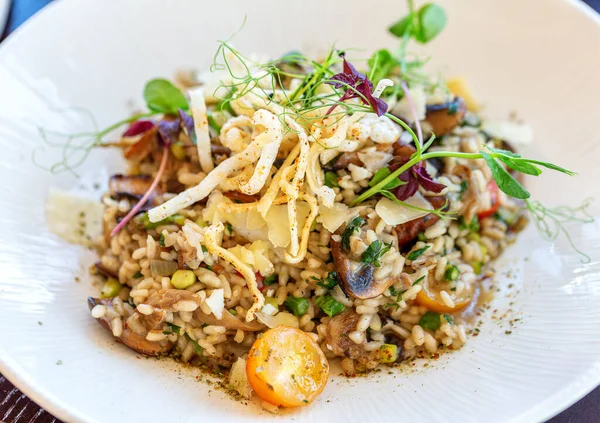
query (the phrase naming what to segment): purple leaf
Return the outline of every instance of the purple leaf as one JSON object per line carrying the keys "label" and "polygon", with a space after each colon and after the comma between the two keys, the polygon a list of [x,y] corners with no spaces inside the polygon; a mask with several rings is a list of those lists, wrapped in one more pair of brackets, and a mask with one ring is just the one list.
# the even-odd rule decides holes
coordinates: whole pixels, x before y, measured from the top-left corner
{"label": "purple leaf", "polygon": [[149,120],[140,120],[132,123],[129,127],[122,135],[124,137],[131,137],[135,136],[140,135],[150,130],[154,127],[154,122]]}
{"label": "purple leaf", "polygon": [[182,125],[190,138],[194,144],[197,144],[197,139],[196,137],[194,123],[193,118],[184,111],[181,109],[178,110],[179,114],[182,124]]}
{"label": "purple leaf", "polygon": [[[393,191],[394,195],[400,200],[403,201],[413,196],[418,191],[419,185],[428,191],[438,193],[442,191],[445,187],[445,185],[435,182],[426,170],[422,162],[420,162],[403,172],[398,178],[406,183],[398,187]],[[398,169],[409,161],[410,157],[395,156],[393,163],[389,167],[390,171],[393,172]]]}
{"label": "purple leaf", "polygon": [[[339,102],[354,98],[360,98],[363,103],[371,106],[378,116],[382,116],[387,112],[388,106],[383,100],[376,98],[372,95],[373,89],[373,83],[363,74],[357,71],[355,67],[344,58],[343,72],[335,75],[326,83],[331,85],[338,89],[345,87],[346,91],[339,100]],[[327,115],[331,113],[335,109],[336,105],[334,105],[328,110]]]}
{"label": "purple leaf", "polygon": [[438,193],[442,191],[446,186],[442,184],[433,181],[432,177],[428,173],[425,168],[425,166],[421,166],[417,169],[413,168],[413,172],[414,172],[419,183],[425,190],[432,192]]}
{"label": "purple leaf", "polygon": [[167,145],[171,144],[175,142],[178,136],[180,129],[180,119],[176,119],[174,120],[161,120],[157,125],[157,129],[163,144]]}

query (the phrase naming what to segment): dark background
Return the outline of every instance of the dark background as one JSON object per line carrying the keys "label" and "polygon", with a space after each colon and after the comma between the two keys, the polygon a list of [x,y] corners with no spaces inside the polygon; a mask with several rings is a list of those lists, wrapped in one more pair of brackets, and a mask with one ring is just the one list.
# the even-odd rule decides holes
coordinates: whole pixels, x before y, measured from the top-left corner
{"label": "dark background", "polygon": [[[59,423],[61,422],[43,410],[10,384],[5,378],[0,375],[0,422],[11,423]],[[548,423],[600,423],[600,388],[596,388],[593,392],[568,409],[549,421]],[[50,0],[13,0],[7,26],[2,36],[3,39],[37,11],[50,2]],[[600,0],[585,0],[585,2],[600,13]]]}

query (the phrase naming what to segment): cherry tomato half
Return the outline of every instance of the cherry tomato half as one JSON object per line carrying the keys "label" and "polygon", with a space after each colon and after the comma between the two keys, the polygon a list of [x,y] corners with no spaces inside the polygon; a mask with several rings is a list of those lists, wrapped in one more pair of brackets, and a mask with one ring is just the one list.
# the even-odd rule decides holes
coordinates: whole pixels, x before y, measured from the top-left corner
{"label": "cherry tomato half", "polygon": [[321,393],[327,383],[329,372],[329,366],[326,358],[319,346],[304,332],[297,328],[281,325],[267,331],[255,341],[251,348],[247,359],[246,370],[249,382],[256,393],[264,400],[274,405],[286,407],[296,407],[310,403]]}
{"label": "cherry tomato half", "polygon": [[487,184],[487,188],[490,193],[491,205],[490,209],[478,213],[479,220],[494,215],[500,206],[498,197],[499,195],[499,189],[496,182],[492,180]]}

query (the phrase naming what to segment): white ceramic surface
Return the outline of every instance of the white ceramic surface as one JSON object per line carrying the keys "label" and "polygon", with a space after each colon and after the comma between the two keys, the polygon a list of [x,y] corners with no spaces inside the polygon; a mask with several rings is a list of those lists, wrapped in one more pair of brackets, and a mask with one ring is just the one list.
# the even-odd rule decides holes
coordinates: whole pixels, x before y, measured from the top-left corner
{"label": "white ceramic surface", "polygon": [[[84,191],[122,165],[114,153],[95,151],[82,168],[79,180],[68,174],[53,176],[32,163],[32,150],[41,151],[38,162],[53,163],[61,151],[43,144],[35,127],[72,132],[92,129],[86,114],[63,109],[80,106],[92,112],[100,126],[114,122],[142,105],[140,95],[145,80],[155,76],[171,76],[179,68],[208,66],[216,45],[214,39],[229,37],[248,14],[248,23],[234,42],[242,50],[275,54],[297,48],[320,52],[333,40],[341,47],[375,48],[395,45],[384,28],[404,12],[402,2],[388,0],[379,2],[306,0],[301,2],[224,0],[215,2],[148,0],[64,0],[53,4],[18,30],[0,48],[0,322],[0,371],[34,400],[65,421],[106,422],[294,421],[521,422],[543,421],[568,406],[600,383],[600,225],[569,226],[575,243],[593,258],[584,266],[563,240],[553,245],[541,240],[531,225],[499,263],[498,292],[492,306],[496,315],[522,319],[513,328],[504,320],[488,320],[464,349],[440,359],[427,368],[349,380],[335,376],[314,405],[274,417],[254,406],[234,402],[219,391],[195,380],[196,372],[169,362],[143,359],[112,341],[89,316],[84,298],[92,291],[84,270],[93,259],[93,253],[65,243],[49,233],[44,220],[44,203],[50,187]],[[465,77],[491,117],[506,117],[512,109],[534,126],[537,142],[528,152],[577,170],[581,175],[572,179],[548,173],[530,185],[534,196],[550,205],[571,204],[598,194],[600,139],[598,101],[600,97],[600,27],[598,17],[581,4],[562,0],[499,1],[443,0],[451,18],[446,32],[430,46],[434,66]]]}

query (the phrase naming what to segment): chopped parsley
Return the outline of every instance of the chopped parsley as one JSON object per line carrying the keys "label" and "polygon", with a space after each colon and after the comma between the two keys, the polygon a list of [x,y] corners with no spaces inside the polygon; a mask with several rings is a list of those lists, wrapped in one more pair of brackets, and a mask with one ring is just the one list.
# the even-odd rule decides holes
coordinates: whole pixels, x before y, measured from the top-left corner
{"label": "chopped parsley", "polygon": [[411,286],[414,286],[418,284],[424,280],[426,276],[427,275],[423,275],[413,282]]}
{"label": "chopped parsley", "polygon": [[137,272],[133,275],[134,280],[135,279],[142,278],[143,276],[143,274],[139,271]]}
{"label": "chopped parsley", "polygon": [[376,268],[381,266],[381,260],[382,256],[388,252],[391,248],[392,244],[385,244],[379,240],[375,240],[366,249],[361,256],[361,263],[373,264]]}
{"label": "chopped parsley", "polygon": [[339,277],[337,273],[338,272],[332,271],[334,272],[329,272],[326,277],[322,279],[314,278],[317,282],[316,281],[316,285],[325,289],[329,291],[333,289],[337,284],[338,286]]}
{"label": "chopped parsley", "polygon": [[182,334],[181,333],[181,327],[168,322],[166,322],[166,324],[168,328],[168,330],[163,330],[163,334],[168,335],[172,333]]}
{"label": "chopped parsley", "polygon": [[160,236],[159,240],[159,244],[161,247],[165,247],[165,237],[163,233],[161,233]]}
{"label": "chopped parsley", "polygon": [[454,320],[453,316],[446,314],[443,315],[443,316],[446,321],[450,324],[454,324]]}
{"label": "chopped parsley", "polygon": [[329,171],[328,170],[325,174],[324,178],[324,182],[326,186],[330,188],[339,187],[338,180],[338,176],[335,172]]}
{"label": "chopped parsley", "polygon": [[232,223],[227,222],[225,226],[226,226],[226,229],[229,235],[232,235],[233,233],[233,228],[231,224]]}
{"label": "chopped parsley", "polygon": [[425,251],[429,249],[430,247],[431,246],[427,245],[425,247],[412,251],[407,255],[407,259],[411,261],[413,261],[415,260],[422,255]]}
{"label": "chopped parsley", "polygon": [[360,227],[366,223],[364,219],[360,217],[356,217],[349,223],[343,232],[341,238],[341,245],[344,250],[349,251],[350,249],[350,237],[356,232],[360,229]]}
{"label": "chopped parsley", "polygon": [[460,216],[459,221],[459,225],[460,229],[467,229],[472,232],[479,232],[480,228],[479,220],[476,214],[473,218],[470,223],[467,223],[464,218],[464,216]]}

